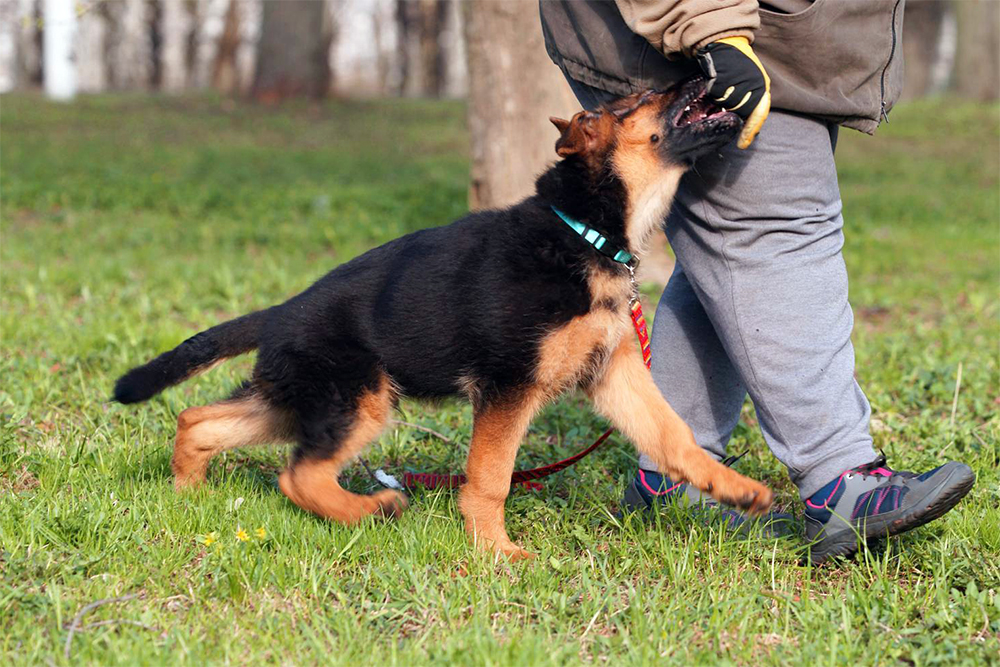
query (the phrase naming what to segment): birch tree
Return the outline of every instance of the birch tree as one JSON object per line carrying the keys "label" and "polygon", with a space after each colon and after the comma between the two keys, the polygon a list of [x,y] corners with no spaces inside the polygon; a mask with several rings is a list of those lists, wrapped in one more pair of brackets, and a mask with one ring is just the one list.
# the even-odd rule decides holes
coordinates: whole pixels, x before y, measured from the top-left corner
{"label": "birch tree", "polygon": [[108,44],[106,54],[109,83],[114,89],[144,89],[150,86],[153,69],[152,46],[149,27],[149,15],[152,6],[143,0],[118,0],[117,2],[103,3],[100,6],[109,20]]}
{"label": "birch tree", "polygon": [[160,88],[167,92],[180,92],[187,87],[189,78],[188,47],[193,24],[186,0],[161,0],[160,31],[162,38],[160,49]]}
{"label": "birch tree", "polygon": [[17,18],[19,9],[17,0],[0,0],[0,93],[8,92],[16,87],[18,80],[17,46],[18,38],[18,23]]}

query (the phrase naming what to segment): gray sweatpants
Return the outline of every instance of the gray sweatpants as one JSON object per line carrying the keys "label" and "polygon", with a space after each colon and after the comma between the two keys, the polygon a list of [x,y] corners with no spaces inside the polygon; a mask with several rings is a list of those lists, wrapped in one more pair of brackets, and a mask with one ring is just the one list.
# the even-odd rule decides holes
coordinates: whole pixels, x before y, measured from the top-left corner
{"label": "gray sweatpants", "polygon": [[[843,221],[834,154],[838,126],[812,118],[773,110],[752,147],[741,151],[732,144],[717,155],[703,158],[682,180],[665,231],[678,260],[656,311],[652,334],[652,373],[664,396],[693,430],[697,443],[721,460],[748,393],[753,401],[764,437],[773,454],[785,465],[804,499],[842,472],[876,458],[869,432],[870,405],[854,378],[855,356],[850,338],[854,317],[848,301],[848,280],[842,253]],[[605,99],[605,93],[572,82],[580,102],[590,109]],[[649,459],[641,458],[642,468],[656,469]]]}

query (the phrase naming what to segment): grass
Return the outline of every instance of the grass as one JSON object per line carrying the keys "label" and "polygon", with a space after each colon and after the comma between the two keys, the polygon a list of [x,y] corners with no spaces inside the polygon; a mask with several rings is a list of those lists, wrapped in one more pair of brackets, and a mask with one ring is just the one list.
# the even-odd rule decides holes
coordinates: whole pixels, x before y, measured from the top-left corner
{"label": "grass", "polygon": [[[844,131],[839,148],[859,374],[873,405],[875,442],[898,468],[927,469],[944,457],[965,460],[980,477],[971,495],[946,517],[846,563],[818,569],[799,565],[802,546],[795,540],[735,542],[670,510],[648,522],[611,516],[635,463],[631,447],[619,440],[534,492],[514,491],[507,505],[509,533],[541,557],[527,566],[497,562],[469,547],[450,491],[417,491],[401,521],[348,528],[321,522],[288,503],[273,483],[288,450],[262,448],[228,453],[215,462],[206,489],[181,497],[173,492],[168,463],[176,416],[184,407],[214,401],[246,374],[250,361],[242,358],[132,409],[106,401],[118,373],[221,319],[285,299],[343,260],[398,235],[456,218],[466,209],[467,143],[461,104],[406,101],[339,103],[270,111],[212,98],[89,97],[62,107],[29,95],[2,98],[2,301],[0,373],[0,664],[559,664],[596,661],[617,664],[983,664],[1000,661],[1000,298],[999,109],[940,100],[900,107],[875,139]],[[434,429],[454,443],[403,425],[385,434],[368,457],[389,470],[450,471],[461,468],[468,439],[469,409],[458,402],[427,406],[404,402],[400,419]],[[603,428],[577,396],[568,396],[537,419],[517,462],[525,468],[565,456]],[[800,511],[793,487],[764,445],[748,405],[732,450],[751,449],[741,469],[775,487],[780,503]],[[72,619],[91,602],[131,594],[138,596],[90,609],[67,645]],[[353,489],[372,488],[356,465],[346,472]]]}

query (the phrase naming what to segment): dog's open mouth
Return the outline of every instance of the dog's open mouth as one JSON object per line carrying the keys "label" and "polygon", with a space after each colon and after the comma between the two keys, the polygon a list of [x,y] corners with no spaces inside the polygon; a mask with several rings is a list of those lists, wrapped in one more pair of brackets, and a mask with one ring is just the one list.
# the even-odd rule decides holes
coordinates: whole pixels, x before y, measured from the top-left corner
{"label": "dog's open mouth", "polygon": [[665,120],[672,130],[670,150],[675,159],[692,164],[698,157],[721,147],[736,137],[743,122],[738,115],[715,104],[707,94],[705,78],[697,77],[680,84],[675,98],[665,115]]}
{"label": "dog's open mouth", "polygon": [[700,96],[692,100],[685,106],[681,110],[679,114],[675,117],[673,122],[675,127],[685,127],[712,120],[721,119],[732,114],[709,100],[706,93],[702,92]]}

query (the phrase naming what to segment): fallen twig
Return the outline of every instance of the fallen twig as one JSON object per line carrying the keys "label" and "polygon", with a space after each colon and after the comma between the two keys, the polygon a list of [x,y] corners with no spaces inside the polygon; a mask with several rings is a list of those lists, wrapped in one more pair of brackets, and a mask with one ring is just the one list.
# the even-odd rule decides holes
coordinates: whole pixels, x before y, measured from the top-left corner
{"label": "fallen twig", "polygon": [[404,421],[392,419],[389,423],[410,427],[433,435],[446,442],[452,443],[453,440],[435,430],[416,424]]}
{"label": "fallen twig", "polygon": [[102,626],[120,624],[127,624],[137,626],[150,631],[159,632],[158,628],[136,621],[129,619],[110,619],[106,620],[93,622],[79,628],[79,630],[83,631]]}
{"label": "fallen twig", "polygon": [[140,594],[131,594],[119,597],[101,599],[86,605],[75,615],[69,627],[69,631],[64,646],[64,657],[68,660],[70,656],[71,645],[74,634],[81,629],[80,622],[85,615],[97,607],[107,604],[123,602],[137,598]]}

